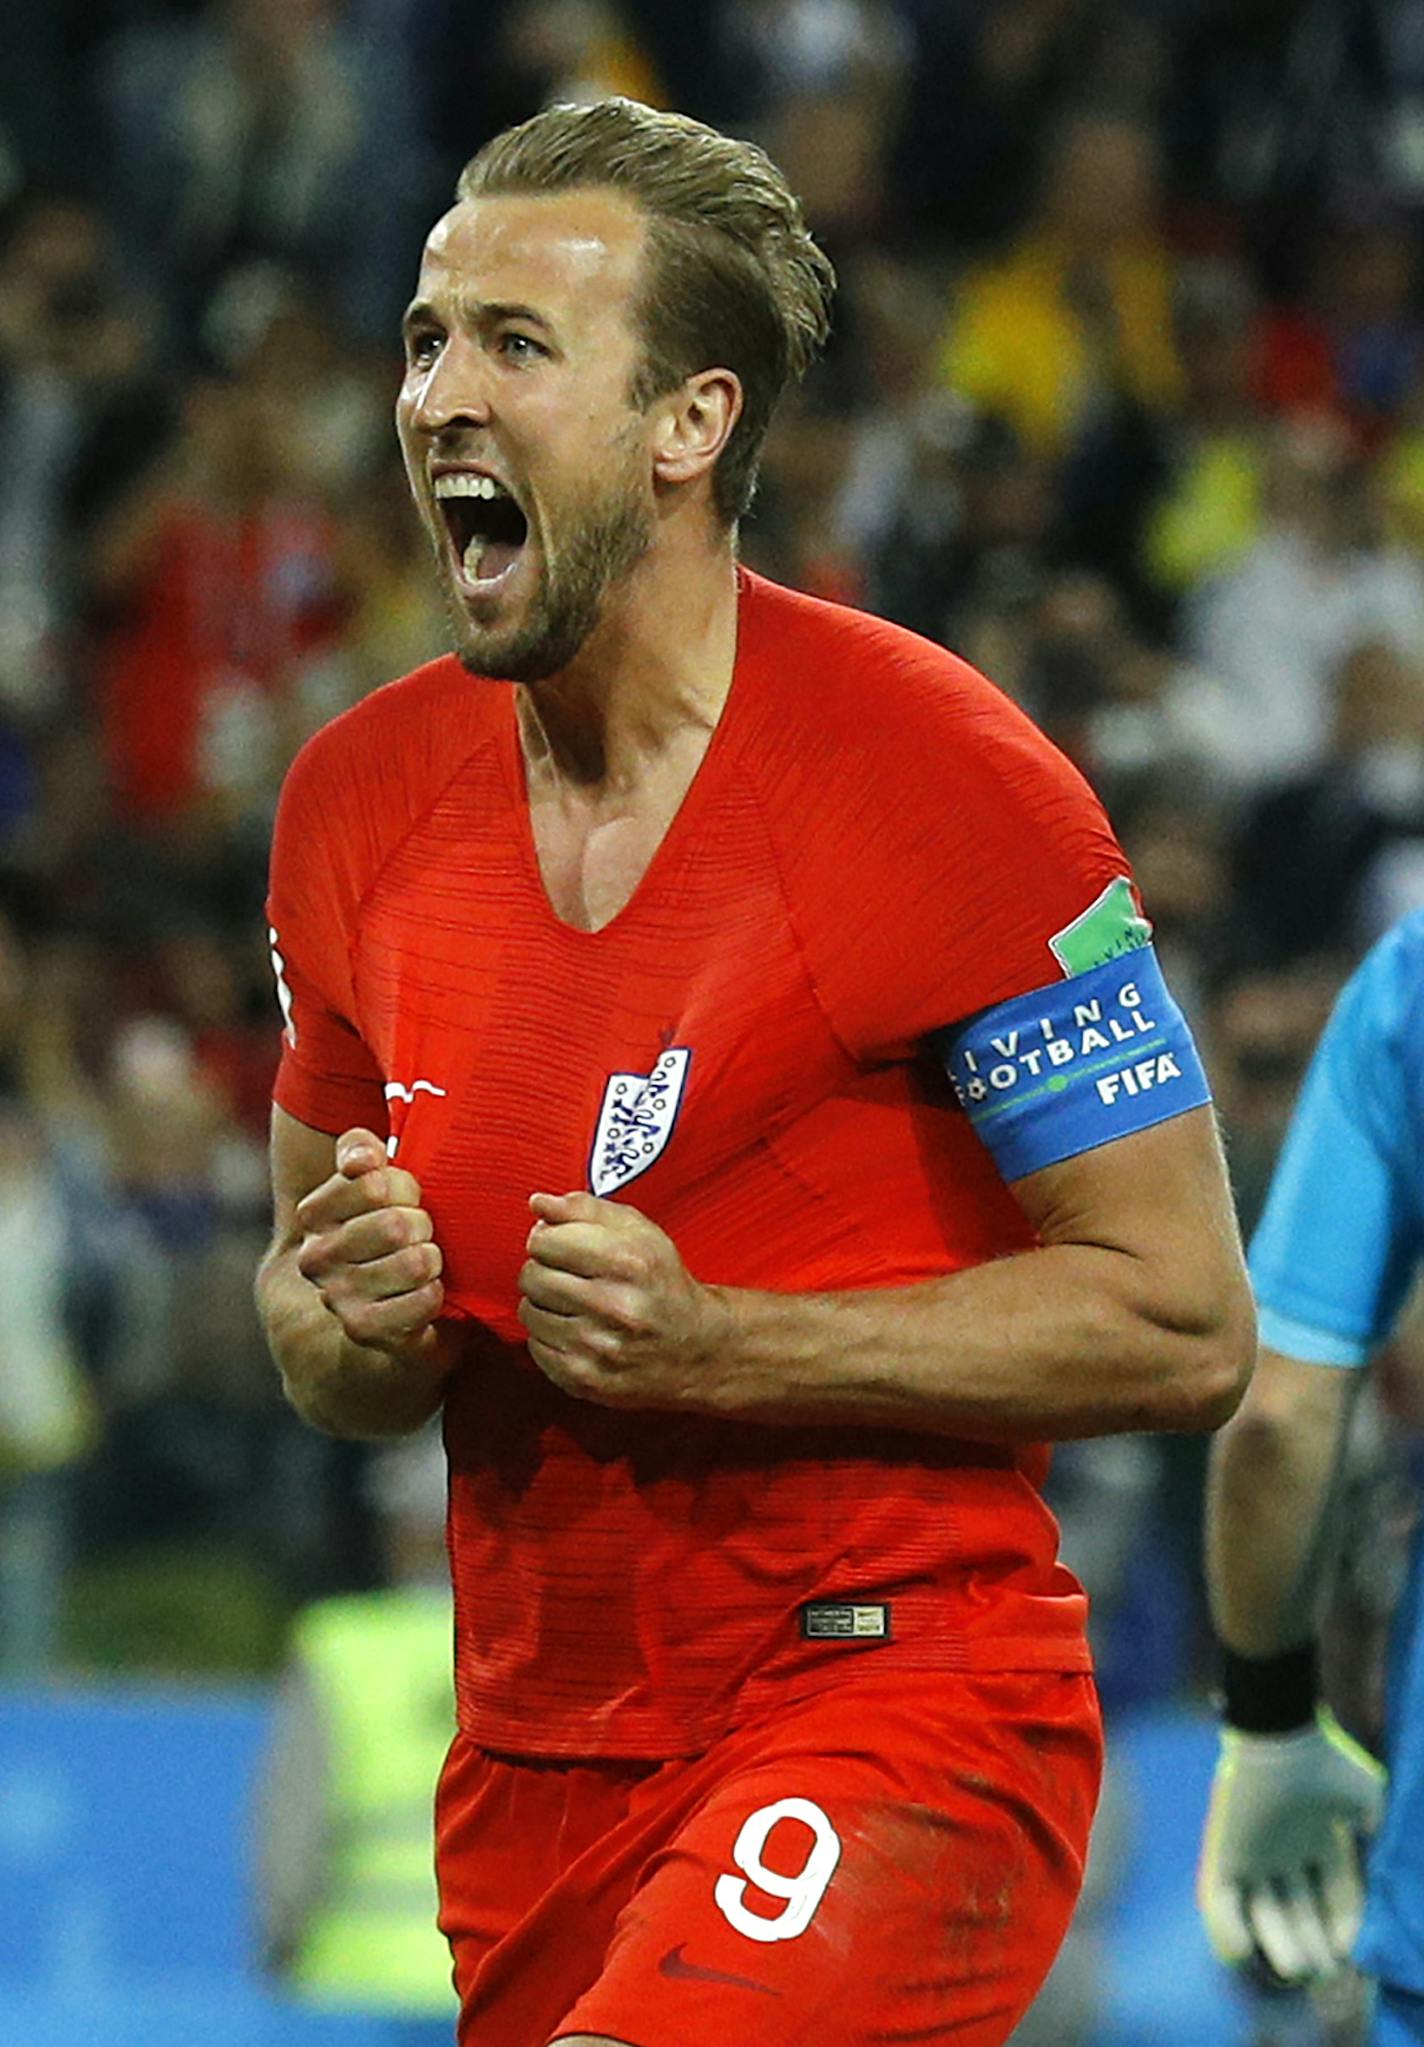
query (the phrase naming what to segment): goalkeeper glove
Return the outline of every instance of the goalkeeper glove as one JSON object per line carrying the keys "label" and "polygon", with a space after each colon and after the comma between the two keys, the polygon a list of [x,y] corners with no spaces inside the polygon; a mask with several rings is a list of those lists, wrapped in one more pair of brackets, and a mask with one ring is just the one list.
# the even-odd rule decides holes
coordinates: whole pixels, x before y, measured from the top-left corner
{"label": "goalkeeper glove", "polygon": [[1335,1973],[1347,1960],[1363,1915],[1362,1840],[1377,1827],[1383,1807],[1385,1771],[1322,1707],[1308,1724],[1288,1732],[1258,1733],[1223,1727],[1197,1882],[1198,1907],[1216,1955],[1229,1966],[1263,1965],[1269,1981],[1303,1986]]}

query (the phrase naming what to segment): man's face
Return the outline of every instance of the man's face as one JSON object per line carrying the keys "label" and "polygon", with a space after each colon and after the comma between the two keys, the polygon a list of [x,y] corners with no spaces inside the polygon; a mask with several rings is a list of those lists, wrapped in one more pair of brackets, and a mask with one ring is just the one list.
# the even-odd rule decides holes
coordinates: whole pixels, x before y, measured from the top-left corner
{"label": "man's face", "polygon": [[426,244],[415,301],[405,318],[406,362],[396,421],[410,487],[435,549],[462,661],[476,674],[534,681],[566,668],[652,540],[654,519],[648,423],[629,398],[643,349],[632,318],[645,230],[634,206],[604,188],[552,194],[485,197],[460,203],[437,224]]}

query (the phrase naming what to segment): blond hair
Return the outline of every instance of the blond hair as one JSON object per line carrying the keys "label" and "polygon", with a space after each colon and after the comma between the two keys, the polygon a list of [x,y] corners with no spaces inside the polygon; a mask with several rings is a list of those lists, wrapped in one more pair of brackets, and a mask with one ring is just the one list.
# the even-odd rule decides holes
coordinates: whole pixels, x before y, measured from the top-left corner
{"label": "blond hair", "polygon": [[835,281],[833,268],[806,228],[799,202],[765,151],[689,118],[618,97],[587,104],[551,107],[490,140],[466,166],[457,184],[458,200],[604,185],[628,196],[647,215],[649,260],[635,309],[646,352],[632,395],[643,406],[700,370],[717,367],[733,370],[743,387],[743,409],[713,476],[714,509],[731,526],[752,503],[761,448],[777,401],[788,384],[803,375],[827,340]]}

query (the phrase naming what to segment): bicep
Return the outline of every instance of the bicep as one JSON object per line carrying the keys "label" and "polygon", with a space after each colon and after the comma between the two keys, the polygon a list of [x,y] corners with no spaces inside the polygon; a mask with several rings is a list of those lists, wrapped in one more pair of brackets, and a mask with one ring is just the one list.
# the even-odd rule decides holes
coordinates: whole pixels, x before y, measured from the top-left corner
{"label": "bicep", "polygon": [[270,1165],[273,1199],[274,1243],[294,1244],[301,1235],[296,1220],[297,1203],[332,1176],[336,1169],[336,1136],[304,1123],[274,1103],[272,1110],[270,1132]]}
{"label": "bicep", "polygon": [[1042,1244],[1092,1247],[1127,1257],[1147,1290],[1149,1306],[1180,1326],[1210,1326],[1251,1313],[1240,1243],[1221,1147],[1210,1107],[1198,1107],[1145,1129],[1071,1156],[1009,1183]]}

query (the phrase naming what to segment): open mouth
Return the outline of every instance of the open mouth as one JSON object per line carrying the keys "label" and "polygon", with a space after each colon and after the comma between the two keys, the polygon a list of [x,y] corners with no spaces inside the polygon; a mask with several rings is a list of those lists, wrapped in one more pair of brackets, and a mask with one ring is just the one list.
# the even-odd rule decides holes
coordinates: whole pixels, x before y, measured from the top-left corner
{"label": "open mouth", "polygon": [[514,565],[529,535],[528,519],[511,492],[490,475],[465,471],[448,473],[435,479],[435,495],[465,578],[473,584],[496,581]]}

